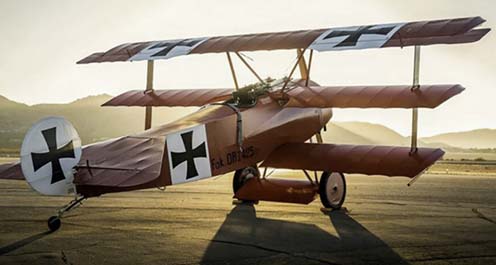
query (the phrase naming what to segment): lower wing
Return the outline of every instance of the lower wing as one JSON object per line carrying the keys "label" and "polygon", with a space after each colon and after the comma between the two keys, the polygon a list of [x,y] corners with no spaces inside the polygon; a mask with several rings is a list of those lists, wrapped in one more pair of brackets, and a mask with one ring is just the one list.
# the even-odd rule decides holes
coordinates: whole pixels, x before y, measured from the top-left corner
{"label": "lower wing", "polygon": [[264,161],[262,166],[291,169],[301,169],[336,172],[347,173],[354,173],[372,175],[399,176],[404,176],[412,178],[420,174],[442,157],[445,153],[441,149],[427,148],[418,148],[416,152],[411,152],[410,147],[387,146],[359,145],[312,144],[310,143],[292,143],[285,144],[273,151]]}

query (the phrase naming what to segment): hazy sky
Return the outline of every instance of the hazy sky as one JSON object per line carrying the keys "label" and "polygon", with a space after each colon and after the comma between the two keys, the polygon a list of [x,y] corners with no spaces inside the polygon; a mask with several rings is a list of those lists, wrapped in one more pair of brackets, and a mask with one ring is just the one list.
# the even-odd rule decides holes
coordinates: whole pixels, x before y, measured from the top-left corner
{"label": "hazy sky", "polygon": [[[221,1],[78,1],[0,0],[0,94],[17,101],[32,104],[50,102],[67,102],[89,95],[106,93],[115,95],[130,89],[143,89],[145,84],[145,62],[75,65],[76,61],[96,51],[103,51],[125,42],[259,32],[305,29],[366,24],[475,16],[479,15],[488,20],[484,26],[496,29],[496,1],[417,0],[413,1],[382,0],[372,1],[235,1],[231,0]],[[466,87],[466,91],[435,110],[420,110],[419,135],[424,136],[442,132],[474,129],[483,127],[496,128],[496,32],[491,32],[481,41],[475,44],[430,46],[422,48],[421,83],[428,84],[459,83]],[[315,53],[311,76],[314,80],[323,85],[356,84],[410,84],[412,79],[412,47],[354,51]],[[224,53],[180,57],[156,63],[155,88],[232,87],[232,81]],[[371,110],[335,110],[334,120],[358,120],[384,124],[406,135],[410,134],[410,110]],[[247,53],[258,72],[265,76],[280,77],[287,74],[295,55],[294,51]],[[244,69],[239,72],[242,83],[250,83],[256,80]]]}

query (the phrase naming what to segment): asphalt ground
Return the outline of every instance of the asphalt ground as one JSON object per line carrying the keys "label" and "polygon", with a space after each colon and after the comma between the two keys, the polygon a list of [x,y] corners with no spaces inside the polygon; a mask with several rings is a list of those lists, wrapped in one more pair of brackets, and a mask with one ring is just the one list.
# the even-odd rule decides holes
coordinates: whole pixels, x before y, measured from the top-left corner
{"label": "asphalt ground", "polygon": [[[53,233],[47,232],[46,220],[71,199],[70,197],[44,197],[31,190],[27,184],[21,181],[0,180],[0,264],[388,264],[496,264],[496,177],[469,175],[460,176],[438,175],[424,175],[411,187],[407,187],[408,179],[351,175],[347,177],[348,187],[345,209],[327,214],[322,213],[319,199],[308,205],[261,202],[255,206],[233,204],[231,189],[232,176],[224,176],[168,188],[165,192],[157,189],[105,195],[85,201],[84,205],[67,214],[60,229]],[[286,177],[300,173],[279,172],[270,177]]]}

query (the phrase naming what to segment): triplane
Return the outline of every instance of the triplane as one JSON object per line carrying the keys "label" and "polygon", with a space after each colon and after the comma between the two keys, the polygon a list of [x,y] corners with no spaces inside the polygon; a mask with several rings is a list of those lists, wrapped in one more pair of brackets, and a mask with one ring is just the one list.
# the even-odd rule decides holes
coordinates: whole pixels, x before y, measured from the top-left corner
{"label": "triplane", "polygon": [[[78,64],[124,61],[147,61],[147,89],[126,92],[106,102],[103,106],[145,106],[145,132],[83,146],[76,131],[68,121],[59,117],[48,117],[36,123],[27,133],[22,145],[20,162],[0,166],[0,179],[26,179],[33,189],[44,195],[58,195],[75,194],[75,199],[48,220],[50,230],[55,231],[60,227],[63,214],[77,206],[85,199],[109,193],[170,186],[234,172],[233,185],[234,198],[244,202],[269,201],[308,204],[319,195],[325,208],[339,209],[345,200],[346,184],[344,173],[409,177],[411,184],[430,166],[444,155],[441,149],[417,147],[417,108],[434,108],[465,89],[459,85],[419,85],[420,49],[421,45],[466,43],[478,41],[491,30],[486,28],[477,29],[485,20],[479,17],[467,18],[282,32],[128,43],[113,48],[105,52],[95,53],[81,60]],[[310,79],[314,51],[332,51],[414,46],[413,84],[400,86],[321,86]],[[328,144],[322,141],[321,132],[332,117],[331,108],[412,108],[412,147]],[[171,58],[184,55],[225,52],[234,83],[234,89],[173,89],[157,90],[153,88],[153,72],[154,60]],[[240,52],[279,49],[296,49],[296,60],[288,76],[278,80],[262,79]],[[199,106],[199,110],[174,122],[151,128],[152,106]],[[240,88],[233,62],[234,55],[258,78],[258,83]],[[305,180],[272,178],[266,168],[302,170]],[[298,67],[301,77],[293,78]]]}

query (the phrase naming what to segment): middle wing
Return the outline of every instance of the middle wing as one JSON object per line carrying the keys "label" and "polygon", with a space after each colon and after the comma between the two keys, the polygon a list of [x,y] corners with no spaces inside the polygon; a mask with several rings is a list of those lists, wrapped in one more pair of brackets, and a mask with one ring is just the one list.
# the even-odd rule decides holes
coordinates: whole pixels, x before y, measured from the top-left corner
{"label": "middle wing", "polygon": [[135,90],[129,91],[115,97],[102,105],[104,106],[202,106],[211,103],[231,99],[233,90],[231,89],[168,89],[166,90],[154,90],[149,92],[141,90]]}
{"label": "middle wing", "polygon": [[319,86],[309,87],[297,86],[288,92],[289,100],[285,107],[308,107],[329,108],[333,107],[340,108],[412,108],[416,107],[425,108],[435,108],[452,97],[462,92],[465,89],[459,85],[422,85],[415,89],[410,86],[401,86]]}

